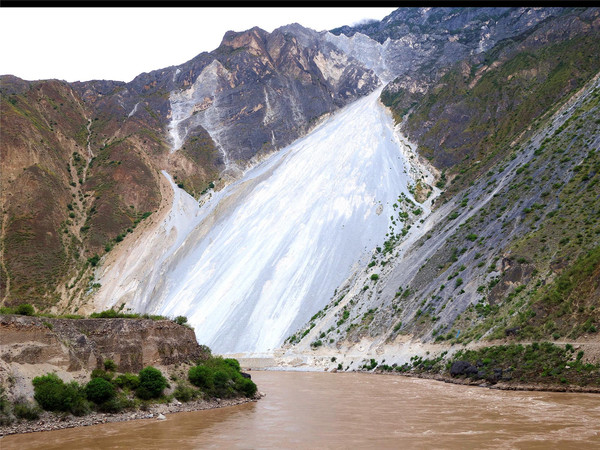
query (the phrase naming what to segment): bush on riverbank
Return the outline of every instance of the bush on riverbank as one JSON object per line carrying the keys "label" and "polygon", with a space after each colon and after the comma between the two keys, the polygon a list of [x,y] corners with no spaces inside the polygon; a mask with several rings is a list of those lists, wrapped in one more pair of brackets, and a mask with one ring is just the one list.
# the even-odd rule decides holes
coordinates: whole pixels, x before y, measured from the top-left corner
{"label": "bush on riverbank", "polygon": [[[596,387],[600,386],[600,365],[583,362],[584,351],[576,352],[572,344],[566,344],[564,348],[549,342],[527,344],[516,344],[491,346],[473,350],[460,350],[449,358],[445,358],[447,352],[443,352],[436,357],[426,358],[416,355],[410,358],[410,362],[400,365],[378,364],[375,370],[380,372],[393,371],[418,374],[429,373],[446,376],[467,378],[473,380],[484,380],[493,384],[500,382],[537,383],[551,385],[572,385]],[[364,364],[361,368],[371,371],[377,363],[374,359],[370,364]]]}
{"label": "bush on riverbank", "polygon": [[116,390],[114,385],[105,379],[97,377],[99,378],[92,378],[90,382],[86,385],[85,390],[86,397],[91,401],[97,404],[103,403],[113,398],[116,394]]}
{"label": "bush on riverbank", "polygon": [[[140,371],[139,375],[127,373],[114,377],[114,373],[99,369],[92,370],[91,379],[84,387],[74,381],[67,384],[55,374],[51,373],[33,379],[32,383],[34,387],[34,399],[42,409],[55,412],[66,412],[78,416],[88,414],[94,409],[101,412],[115,413],[127,409],[140,406],[144,403],[132,397],[134,396],[144,401],[170,401],[172,397],[163,397],[163,391],[168,385],[167,380],[158,369],[148,366]],[[34,415],[25,412],[25,408],[21,407],[23,419]]]}
{"label": "bush on riverbank", "polygon": [[574,346],[568,344],[564,347],[548,342],[526,345],[516,344],[493,346],[483,348],[476,350],[460,350],[454,355],[453,360],[447,364],[446,369],[451,370],[453,364],[459,361],[464,361],[474,368],[470,376],[477,379],[485,379],[493,382],[502,380],[506,381],[515,380],[521,382],[532,382],[548,384],[567,384],[600,386],[600,366],[583,362],[584,351],[575,352]]}
{"label": "bush on riverbank", "polygon": [[[109,413],[116,413],[129,409],[146,409],[153,403],[169,403],[175,398],[183,403],[199,398],[216,398],[253,397],[258,389],[247,374],[242,374],[238,360],[211,357],[188,370],[188,380],[181,379],[173,372],[170,379],[177,383],[171,395],[164,395],[164,389],[171,387],[159,369],[149,366],[144,368],[137,374],[128,373],[116,374],[117,365],[111,362],[104,366],[112,370],[96,369],[92,371],[90,381],[84,385],[74,382],[66,383],[53,372],[33,379],[35,405],[26,401],[11,403],[0,390],[0,425],[10,424],[17,418],[32,420],[39,417],[40,407],[44,410],[81,416],[94,411]],[[185,366],[179,369],[179,376],[185,377]],[[199,388],[192,386],[190,382]]]}
{"label": "bush on riverbank", "polygon": [[257,388],[254,382],[242,375],[240,366],[237,360],[228,358],[224,359],[220,357],[211,357],[200,364],[190,369],[188,373],[188,378],[191,383],[201,389],[207,396],[212,397],[230,398],[242,395],[248,397],[252,397],[256,392]]}
{"label": "bush on riverbank", "polygon": [[50,373],[44,376],[36,377],[31,381],[34,387],[34,399],[44,410],[60,412],[68,412],[76,416],[84,415],[91,412],[83,389],[77,382],[65,383],[55,373]]}
{"label": "bush on riverbank", "polygon": [[153,367],[149,366],[140,371],[138,376],[139,378],[139,385],[136,390],[136,395],[143,400],[155,399],[161,397],[163,391],[168,385],[167,381],[159,370]]}

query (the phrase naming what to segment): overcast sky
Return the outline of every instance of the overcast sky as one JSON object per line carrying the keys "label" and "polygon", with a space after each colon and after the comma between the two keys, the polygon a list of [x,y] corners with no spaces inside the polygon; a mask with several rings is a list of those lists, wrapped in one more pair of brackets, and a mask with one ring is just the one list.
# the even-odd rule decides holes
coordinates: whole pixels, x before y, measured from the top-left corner
{"label": "overcast sky", "polygon": [[140,73],[184,63],[203,51],[210,51],[218,47],[225,32],[229,30],[241,31],[257,26],[270,32],[277,27],[295,22],[318,31],[354,24],[367,19],[382,19],[396,8],[360,8],[356,7],[330,8],[148,8],[9,8],[2,7],[0,13],[0,74],[12,74],[27,80],[55,78],[71,82],[98,79],[130,81]]}

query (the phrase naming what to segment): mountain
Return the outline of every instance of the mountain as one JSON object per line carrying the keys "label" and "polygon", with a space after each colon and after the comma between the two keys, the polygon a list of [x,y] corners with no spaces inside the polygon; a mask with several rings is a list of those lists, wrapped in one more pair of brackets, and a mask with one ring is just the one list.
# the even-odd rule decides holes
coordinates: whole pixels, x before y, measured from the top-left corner
{"label": "mountain", "polygon": [[55,80],[27,82],[11,76],[2,77],[2,128],[10,139],[2,139],[3,188],[2,297],[4,305],[32,302],[42,311],[83,312],[111,307],[171,315],[187,314],[200,339],[223,353],[276,353],[286,360],[328,364],[333,353],[344,367],[361,368],[362,359],[384,354],[388,363],[406,364],[410,354],[492,339],[573,339],[594,341],[599,326],[598,139],[599,8],[400,8],[381,21],[318,33],[294,23],[269,33],[258,28],[225,35],[220,46],[181,65],[139,75],[132,82],[92,81],[71,84]]}
{"label": "mountain", "polygon": [[[287,340],[294,345],[289,353],[321,346],[348,353],[362,347],[362,356],[373,355],[376,348],[390,362],[390,353],[401,354],[398,365],[409,361],[395,346],[410,342],[463,343],[491,339],[597,339],[600,268],[598,216],[599,207],[598,173],[599,123],[598,41],[599,9],[566,11],[555,18],[449,66],[438,80],[406,112],[398,98],[412,94],[396,89],[397,80],[384,87],[381,99],[391,107],[401,132],[418,147],[420,155],[441,173],[436,186],[444,190],[435,201],[434,211],[424,221],[416,239],[388,241],[373,253],[371,264],[353,274],[322,311]],[[411,349],[422,354],[422,348]]]}
{"label": "mountain", "polygon": [[95,299],[105,307],[129,307],[142,311],[159,311],[168,316],[186,315],[197,331],[198,339],[218,352],[271,352],[293,331],[322,306],[359,260],[366,262],[369,252],[389,230],[389,216],[394,213],[393,205],[400,194],[412,199],[410,168],[399,156],[402,144],[394,134],[392,117],[378,101],[378,90],[337,112],[304,137],[246,173],[240,180],[229,185],[199,207],[184,193],[174,203],[174,207],[152,234],[156,239],[135,246],[123,260],[108,259],[98,277],[102,285]]}
{"label": "mountain", "polygon": [[139,223],[157,210],[170,189],[158,171],[164,168],[175,177],[178,185],[197,197],[239,175],[248,164],[293,141],[316,123],[320,117],[373,90],[380,80],[370,71],[326,42],[317,42],[315,32],[294,25],[268,33],[258,28],[241,33],[228,32],[217,50],[202,54],[182,65],[139,75],[132,82],[96,81],[69,83],[56,80],[28,82],[9,75],[0,79],[2,140],[1,144],[3,181],[2,264],[1,299],[6,306],[29,301],[42,310],[76,310],[95,288],[92,272],[100,257],[134,231]]}

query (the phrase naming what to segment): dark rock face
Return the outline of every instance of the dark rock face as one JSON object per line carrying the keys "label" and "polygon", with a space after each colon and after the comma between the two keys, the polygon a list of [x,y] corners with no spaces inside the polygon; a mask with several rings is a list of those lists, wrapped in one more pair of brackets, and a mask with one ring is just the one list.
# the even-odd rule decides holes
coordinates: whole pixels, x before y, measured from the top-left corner
{"label": "dark rock face", "polygon": [[485,380],[490,383],[494,384],[500,381],[507,381],[512,378],[510,369],[503,370],[502,368],[496,367],[490,367],[481,361],[477,361],[475,365],[474,365],[467,361],[461,360],[454,361],[450,369],[450,374],[452,377],[467,376],[477,380]]}
{"label": "dark rock face", "polygon": [[505,335],[508,336],[516,336],[519,334],[520,330],[520,328],[518,327],[510,327],[512,328],[507,328],[505,331]]}
{"label": "dark rock face", "polygon": [[244,163],[260,152],[267,152],[287,145],[305,132],[322,114],[330,112],[373,90],[380,83],[375,74],[331,45],[319,40],[315,32],[297,25],[278,29],[270,34],[258,28],[241,33],[228,32],[217,50],[210,54],[215,58],[198,75],[189,89],[184,85],[170,97],[172,111],[179,110],[184,120],[176,130],[185,137],[189,131],[199,126],[206,128],[232,163]]}
{"label": "dark rock face", "polygon": [[466,375],[470,376],[478,373],[478,368],[467,361],[458,360],[460,361],[455,361],[452,365],[450,369],[450,374],[454,377],[462,375]]}
{"label": "dark rock face", "polygon": [[[330,44],[319,39],[317,33],[296,24],[278,29],[270,34],[257,27],[241,33],[231,32],[226,33],[220,46],[210,53],[203,53],[185,64],[142,74],[127,84],[92,81],[75,85],[83,97],[94,102],[99,108],[123,114],[139,103],[154,113],[168,143],[173,145],[166,132],[170,125],[178,136],[174,145],[179,148],[186,146],[187,138],[196,130],[205,129],[224,153],[225,162],[243,165],[258,153],[272,151],[288,144],[300,136],[322,115],[332,111],[370,92],[380,83],[374,73]],[[145,114],[140,107],[135,114]],[[179,116],[176,124],[172,123],[174,116]]]}

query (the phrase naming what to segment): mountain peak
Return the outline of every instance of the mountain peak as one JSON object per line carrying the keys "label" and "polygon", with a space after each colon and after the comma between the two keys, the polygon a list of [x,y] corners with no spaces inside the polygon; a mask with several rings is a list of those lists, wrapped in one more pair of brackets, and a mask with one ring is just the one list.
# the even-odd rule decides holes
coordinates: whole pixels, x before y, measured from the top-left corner
{"label": "mountain peak", "polygon": [[231,47],[234,49],[245,47],[253,48],[257,49],[264,46],[264,40],[268,35],[269,33],[258,27],[254,27],[242,32],[230,31],[226,32],[222,40],[221,45]]}

